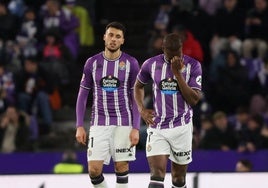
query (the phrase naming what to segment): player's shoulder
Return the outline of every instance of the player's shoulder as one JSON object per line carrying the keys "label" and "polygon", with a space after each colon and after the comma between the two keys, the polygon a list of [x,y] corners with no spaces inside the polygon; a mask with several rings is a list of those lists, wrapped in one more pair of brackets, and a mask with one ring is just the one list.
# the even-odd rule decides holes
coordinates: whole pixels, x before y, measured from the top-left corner
{"label": "player's shoulder", "polygon": [[164,54],[160,54],[149,58],[144,61],[144,64],[151,64],[155,62],[164,62]]}
{"label": "player's shoulder", "polygon": [[189,63],[195,65],[196,64],[200,65],[200,62],[196,59],[184,54],[183,57],[185,63]]}
{"label": "player's shoulder", "polygon": [[90,57],[86,60],[86,64],[91,64],[97,60],[103,59],[103,53],[101,52],[99,53],[98,53]]}
{"label": "player's shoulder", "polygon": [[122,52],[121,57],[122,58],[129,60],[131,63],[133,61],[138,62],[136,58],[133,56],[125,52]]}

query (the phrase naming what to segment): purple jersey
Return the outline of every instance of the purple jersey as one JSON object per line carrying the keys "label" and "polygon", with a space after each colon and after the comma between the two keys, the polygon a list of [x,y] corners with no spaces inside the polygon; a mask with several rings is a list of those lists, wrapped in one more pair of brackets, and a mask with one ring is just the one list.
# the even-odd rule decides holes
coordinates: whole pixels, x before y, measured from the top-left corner
{"label": "purple jersey", "polygon": [[[153,80],[153,84],[152,87],[154,95],[154,107],[156,115],[154,119],[155,123],[153,127],[158,129],[171,128],[186,124],[190,122],[193,114],[191,106],[187,104],[180,92],[178,84],[176,79],[171,70],[170,63],[166,61],[163,54],[155,56],[145,61],[141,68],[137,78],[140,82],[146,84],[149,80]],[[184,55],[183,58],[184,62],[184,66],[181,72],[186,82],[190,87],[194,89],[201,90],[201,86],[202,74],[201,64],[196,60],[188,56]]]}
{"label": "purple jersey", "polygon": [[81,82],[80,87],[87,89],[93,90],[93,101],[91,119],[91,125],[110,126],[110,125],[123,126],[133,126],[133,118],[138,118],[133,116],[132,108],[134,104],[133,97],[133,89],[134,85],[139,69],[139,65],[137,60],[133,57],[127,54],[122,52],[121,56],[115,60],[110,60],[105,58],[102,52],[88,59],[84,67],[83,76]]}

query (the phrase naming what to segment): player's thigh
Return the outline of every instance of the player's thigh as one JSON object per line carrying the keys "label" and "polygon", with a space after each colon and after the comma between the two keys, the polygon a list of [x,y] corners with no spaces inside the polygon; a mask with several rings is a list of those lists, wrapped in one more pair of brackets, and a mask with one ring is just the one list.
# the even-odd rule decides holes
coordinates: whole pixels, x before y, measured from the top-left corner
{"label": "player's thigh", "polygon": [[109,164],[110,158],[110,146],[111,136],[113,131],[113,127],[99,126],[91,126],[89,132],[89,139],[88,146],[87,157],[88,161],[104,161],[105,164]]}
{"label": "player's thigh", "polygon": [[170,151],[170,146],[166,138],[162,135],[163,131],[164,130],[154,129],[149,127],[147,130],[146,150],[146,155],[147,157],[161,155],[170,155],[171,149]]}
{"label": "player's thigh", "polygon": [[119,126],[115,128],[114,131],[112,138],[113,138],[113,142],[111,144],[111,152],[114,162],[127,161],[131,161],[135,160],[136,148],[137,147],[131,147],[131,144],[129,136],[132,129],[132,127],[128,126]]}
{"label": "player's thigh", "polygon": [[170,139],[169,140],[170,146],[172,151],[170,155],[170,159],[174,162],[181,165],[189,164],[192,160],[192,141],[193,135],[192,137],[193,131],[193,127],[192,123],[190,123],[185,125],[177,127],[176,127],[170,130],[167,131],[169,131],[166,136]]}

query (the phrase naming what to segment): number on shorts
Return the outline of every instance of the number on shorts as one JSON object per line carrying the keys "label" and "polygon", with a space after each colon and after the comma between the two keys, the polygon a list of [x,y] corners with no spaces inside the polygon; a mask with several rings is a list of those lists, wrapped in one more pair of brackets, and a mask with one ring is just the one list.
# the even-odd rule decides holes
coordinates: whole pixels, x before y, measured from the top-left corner
{"label": "number on shorts", "polygon": [[153,132],[149,132],[148,142],[150,142],[151,135],[153,135]]}
{"label": "number on shorts", "polygon": [[92,137],[90,137],[91,148],[93,148],[93,142],[94,138]]}

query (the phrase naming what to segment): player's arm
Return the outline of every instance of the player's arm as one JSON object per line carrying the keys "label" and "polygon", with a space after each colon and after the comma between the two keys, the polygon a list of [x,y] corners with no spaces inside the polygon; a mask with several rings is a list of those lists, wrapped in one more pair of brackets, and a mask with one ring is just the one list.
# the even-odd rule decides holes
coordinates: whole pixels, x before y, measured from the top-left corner
{"label": "player's arm", "polygon": [[86,111],[87,100],[89,92],[89,90],[82,87],[80,87],[78,94],[76,105],[76,128],[77,126],[76,134],[76,138],[78,142],[84,145],[86,145],[86,132],[83,125],[85,111]]}
{"label": "player's arm", "polygon": [[146,109],[144,106],[143,99],[144,101],[144,86],[146,86],[137,79],[135,83],[134,90],[134,94],[135,100],[137,104],[139,112],[141,115],[141,116],[147,125],[153,125],[154,123],[153,119],[154,115],[154,111],[150,109]]}
{"label": "player's arm", "polygon": [[178,82],[179,88],[183,97],[189,105],[193,106],[196,105],[201,98],[201,93],[199,90],[193,89],[187,84],[180,71],[183,67],[183,60],[177,56],[174,56],[171,60],[171,65],[172,71],[176,78]]}

